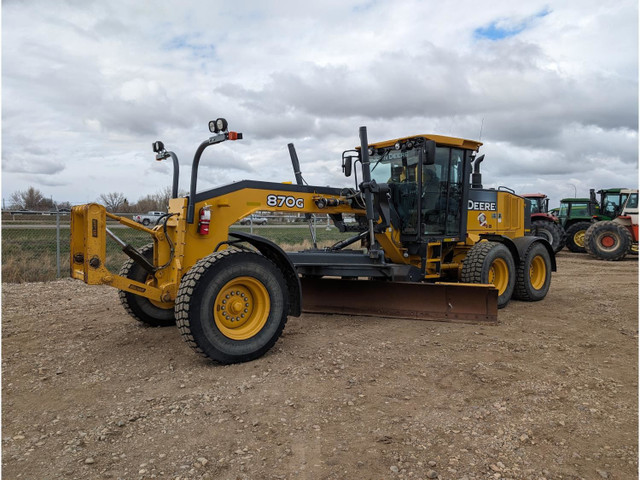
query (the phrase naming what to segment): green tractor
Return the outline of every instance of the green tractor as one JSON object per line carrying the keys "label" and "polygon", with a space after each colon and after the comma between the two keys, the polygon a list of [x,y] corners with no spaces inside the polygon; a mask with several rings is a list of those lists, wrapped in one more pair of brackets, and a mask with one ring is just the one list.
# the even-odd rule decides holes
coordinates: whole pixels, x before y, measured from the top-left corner
{"label": "green tractor", "polygon": [[[558,216],[559,222],[565,230],[565,245],[573,252],[582,253],[586,252],[584,238],[586,232],[594,221],[612,220],[618,216],[628,195],[623,188],[612,188],[597,191],[590,189],[590,198],[566,198],[561,200]],[[596,194],[600,196],[599,201]]]}

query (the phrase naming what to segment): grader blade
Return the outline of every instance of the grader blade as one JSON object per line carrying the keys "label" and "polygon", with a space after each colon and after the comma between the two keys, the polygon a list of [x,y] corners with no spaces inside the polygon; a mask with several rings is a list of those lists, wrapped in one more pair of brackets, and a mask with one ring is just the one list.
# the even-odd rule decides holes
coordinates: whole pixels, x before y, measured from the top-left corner
{"label": "grader blade", "polygon": [[408,319],[467,323],[497,323],[497,290],[488,285],[445,283],[428,284],[424,283],[369,281],[347,280],[327,278],[320,279],[302,278],[302,310],[306,312],[373,316]]}

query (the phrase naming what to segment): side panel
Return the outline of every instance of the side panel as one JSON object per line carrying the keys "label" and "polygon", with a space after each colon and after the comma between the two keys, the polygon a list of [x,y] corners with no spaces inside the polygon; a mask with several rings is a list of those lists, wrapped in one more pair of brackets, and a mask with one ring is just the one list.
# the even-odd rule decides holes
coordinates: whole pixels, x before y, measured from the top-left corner
{"label": "side panel", "polygon": [[467,231],[474,241],[478,240],[480,235],[493,233],[512,238],[516,238],[525,235],[525,228],[530,215],[526,215],[526,204],[525,199],[507,191],[480,189],[470,189],[469,194],[467,220]]}
{"label": "side panel", "polygon": [[497,231],[499,226],[498,221],[498,193],[496,190],[470,189],[467,204],[467,232],[471,235],[477,237],[473,240],[477,241],[479,235],[489,233],[493,233]]}

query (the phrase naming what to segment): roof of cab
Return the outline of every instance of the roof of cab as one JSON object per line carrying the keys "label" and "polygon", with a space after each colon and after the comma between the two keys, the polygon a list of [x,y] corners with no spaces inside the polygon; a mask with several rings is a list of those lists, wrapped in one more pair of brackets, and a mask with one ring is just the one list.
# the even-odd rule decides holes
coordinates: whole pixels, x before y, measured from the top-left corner
{"label": "roof of cab", "polygon": [[416,135],[389,140],[382,141],[368,144],[369,146],[377,148],[382,148],[394,145],[398,141],[404,142],[411,139],[418,138],[424,138],[435,141],[439,145],[462,148],[464,149],[477,151],[482,144],[482,142],[454,137],[445,136],[433,134],[419,134],[421,135]]}

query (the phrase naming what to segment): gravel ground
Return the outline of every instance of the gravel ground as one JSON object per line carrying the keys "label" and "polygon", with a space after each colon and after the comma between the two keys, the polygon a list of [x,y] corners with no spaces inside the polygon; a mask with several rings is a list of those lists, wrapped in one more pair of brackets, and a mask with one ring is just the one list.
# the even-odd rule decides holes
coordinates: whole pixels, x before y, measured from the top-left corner
{"label": "gravel ground", "polygon": [[344,316],[305,315],[290,319],[281,339],[267,355],[250,363],[224,367],[213,365],[190,350],[174,328],[148,328],[137,324],[120,306],[115,288],[88,286],[73,280],[2,286],[2,474],[9,479],[157,478],[204,479],[630,479],[638,477],[638,257],[615,263],[597,261],[585,255],[561,252],[548,298],[538,303],[513,302],[499,313],[500,324],[487,326]]}

